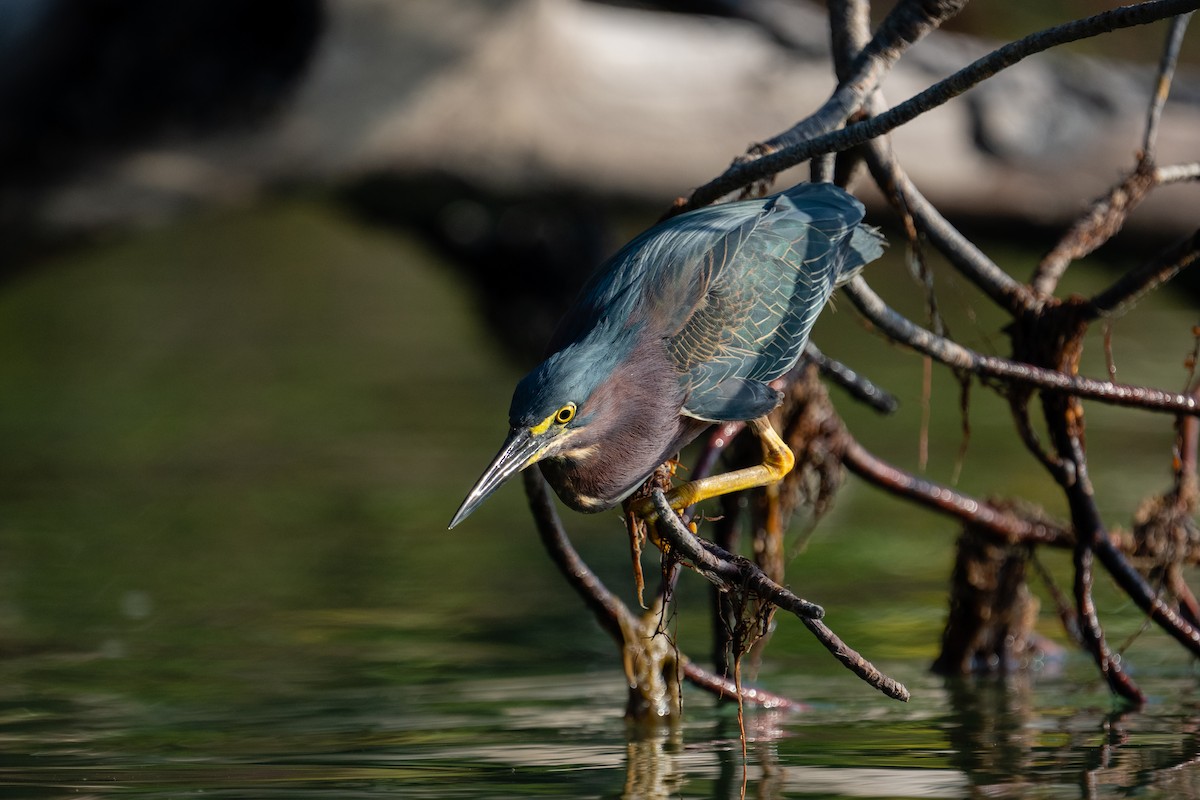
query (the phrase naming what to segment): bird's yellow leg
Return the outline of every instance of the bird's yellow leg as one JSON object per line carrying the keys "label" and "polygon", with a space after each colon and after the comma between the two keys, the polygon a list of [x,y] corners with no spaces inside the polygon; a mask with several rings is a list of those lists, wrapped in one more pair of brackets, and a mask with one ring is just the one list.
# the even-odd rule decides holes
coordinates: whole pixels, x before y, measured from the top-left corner
{"label": "bird's yellow leg", "polygon": [[[680,510],[705,500],[745,489],[768,485],[781,479],[792,470],[796,457],[775,431],[766,417],[761,417],[747,423],[760,439],[764,449],[764,459],[762,464],[699,479],[683,484],[666,493],[667,502],[674,510]],[[651,523],[658,517],[650,499],[639,502],[634,512]]]}

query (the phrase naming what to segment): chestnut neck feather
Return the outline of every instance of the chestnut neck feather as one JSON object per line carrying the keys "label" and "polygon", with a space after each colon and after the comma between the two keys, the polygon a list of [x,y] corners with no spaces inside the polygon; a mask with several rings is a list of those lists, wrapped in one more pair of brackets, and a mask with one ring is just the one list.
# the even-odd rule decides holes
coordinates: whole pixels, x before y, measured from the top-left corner
{"label": "chestnut neck feather", "polygon": [[679,414],[684,399],[679,377],[670,361],[662,337],[650,336],[642,339],[620,366],[596,387],[579,413],[586,424],[572,440],[565,454],[541,461],[543,474],[565,504],[579,511],[597,511],[613,507],[639,486],[656,467],[673,456],[706,428],[708,424]]}

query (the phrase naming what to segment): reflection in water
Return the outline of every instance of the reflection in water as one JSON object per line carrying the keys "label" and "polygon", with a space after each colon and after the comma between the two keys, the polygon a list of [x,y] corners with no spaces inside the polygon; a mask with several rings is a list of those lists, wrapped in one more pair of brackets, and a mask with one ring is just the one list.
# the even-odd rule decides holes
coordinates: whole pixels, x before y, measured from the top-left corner
{"label": "reflection in water", "polygon": [[[1042,686],[1028,680],[922,681],[910,705],[880,707],[874,697],[847,693],[842,676],[806,680],[810,711],[747,713],[747,759],[743,761],[734,709],[693,697],[683,723],[651,729],[627,727],[620,711],[624,687],[608,673],[434,678],[393,643],[406,635],[408,621],[400,617],[322,614],[269,621],[278,644],[253,650],[247,662],[223,665],[222,692],[205,697],[145,693],[158,664],[132,656],[107,660],[66,659],[60,654],[31,655],[0,664],[0,796],[54,796],[74,790],[98,796],[169,796],[178,792],[259,793],[274,788],[296,797],[339,798],[365,791],[373,795],[442,799],[451,780],[458,798],[521,796],[655,798],[824,798],[1095,797],[1184,798],[1200,796],[1200,716],[1188,680],[1150,682],[1172,702],[1135,712],[1108,713],[1109,697],[1057,679]],[[476,643],[442,650],[437,657],[503,673],[504,651]],[[237,642],[245,630],[209,631],[209,656]],[[238,700],[229,691],[237,680],[262,684]],[[303,670],[288,672],[289,660],[304,664]]]}
{"label": "reflection in water", "polygon": [[1179,705],[1173,709],[1125,709],[1103,712],[1090,708],[1065,708],[1050,702],[1045,693],[1034,693],[1029,675],[982,679],[950,678],[946,681],[950,710],[945,723],[954,763],[968,775],[973,786],[985,790],[989,797],[1041,797],[1048,792],[1077,788],[1083,798],[1102,797],[1119,790],[1140,793],[1148,789],[1162,790],[1164,797],[1194,797],[1200,788],[1200,714],[1194,701],[1184,703],[1182,695],[1170,701]]}
{"label": "reflection in water", "polygon": [[[779,742],[795,735],[796,714],[770,711],[748,715],[746,758],[743,754],[735,720],[726,713],[716,718],[708,739],[686,743],[677,727],[648,733],[640,730],[627,743],[626,780],[622,797],[629,800],[686,796],[726,800],[745,797],[766,800],[803,795],[838,797],[951,798],[963,796],[970,784],[962,772],[941,769],[840,766],[801,766],[785,763],[779,752]],[[860,745],[869,750],[876,746],[869,740],[869,728],[864,725]]]}
{"label": "reflection in water", "polygon": [[682,749],[682,736],[678,725],[663,724],[659,730],[631,736],[626,746],[626,778],[621,797],[631,800],[638,798],[664,798],[676,796],[685,782],[685,773],[678,762],[678,756]]}

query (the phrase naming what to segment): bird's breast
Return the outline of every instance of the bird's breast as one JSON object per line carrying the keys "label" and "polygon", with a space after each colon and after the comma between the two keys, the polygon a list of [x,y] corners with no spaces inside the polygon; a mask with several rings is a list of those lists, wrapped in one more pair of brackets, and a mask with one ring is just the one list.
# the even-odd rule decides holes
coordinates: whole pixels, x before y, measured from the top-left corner
{"label": "bird's breast", "polygon": [[576,511],[587,513],[599,512],[615,506],[622,499],[619,492],[614,492],[601,469],[589,463],[597,454],[598,446],[578,448],[567,454],[545,459],[539,463],[542,473],[554,491],[567,506]]}

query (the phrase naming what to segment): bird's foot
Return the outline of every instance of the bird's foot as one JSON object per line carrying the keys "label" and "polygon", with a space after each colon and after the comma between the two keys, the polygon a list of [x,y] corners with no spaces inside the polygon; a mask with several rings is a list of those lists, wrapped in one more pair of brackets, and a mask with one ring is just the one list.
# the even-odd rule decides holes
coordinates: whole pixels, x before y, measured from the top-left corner
{"label": "bird's foot", "polygon": [[[775,431],[766,416],[747,422],[759,437],[764,449],[764,459],[762,464],[686,482],[666,492],[667,503],[676,511],[680,511],[705,500],[743,490],[771,484],[778,481],[791,471],[795,463],[795,456]],[[632,502],[629,507],[630,512],[649,523],[654,523],[659,516],[649,496]]]}

